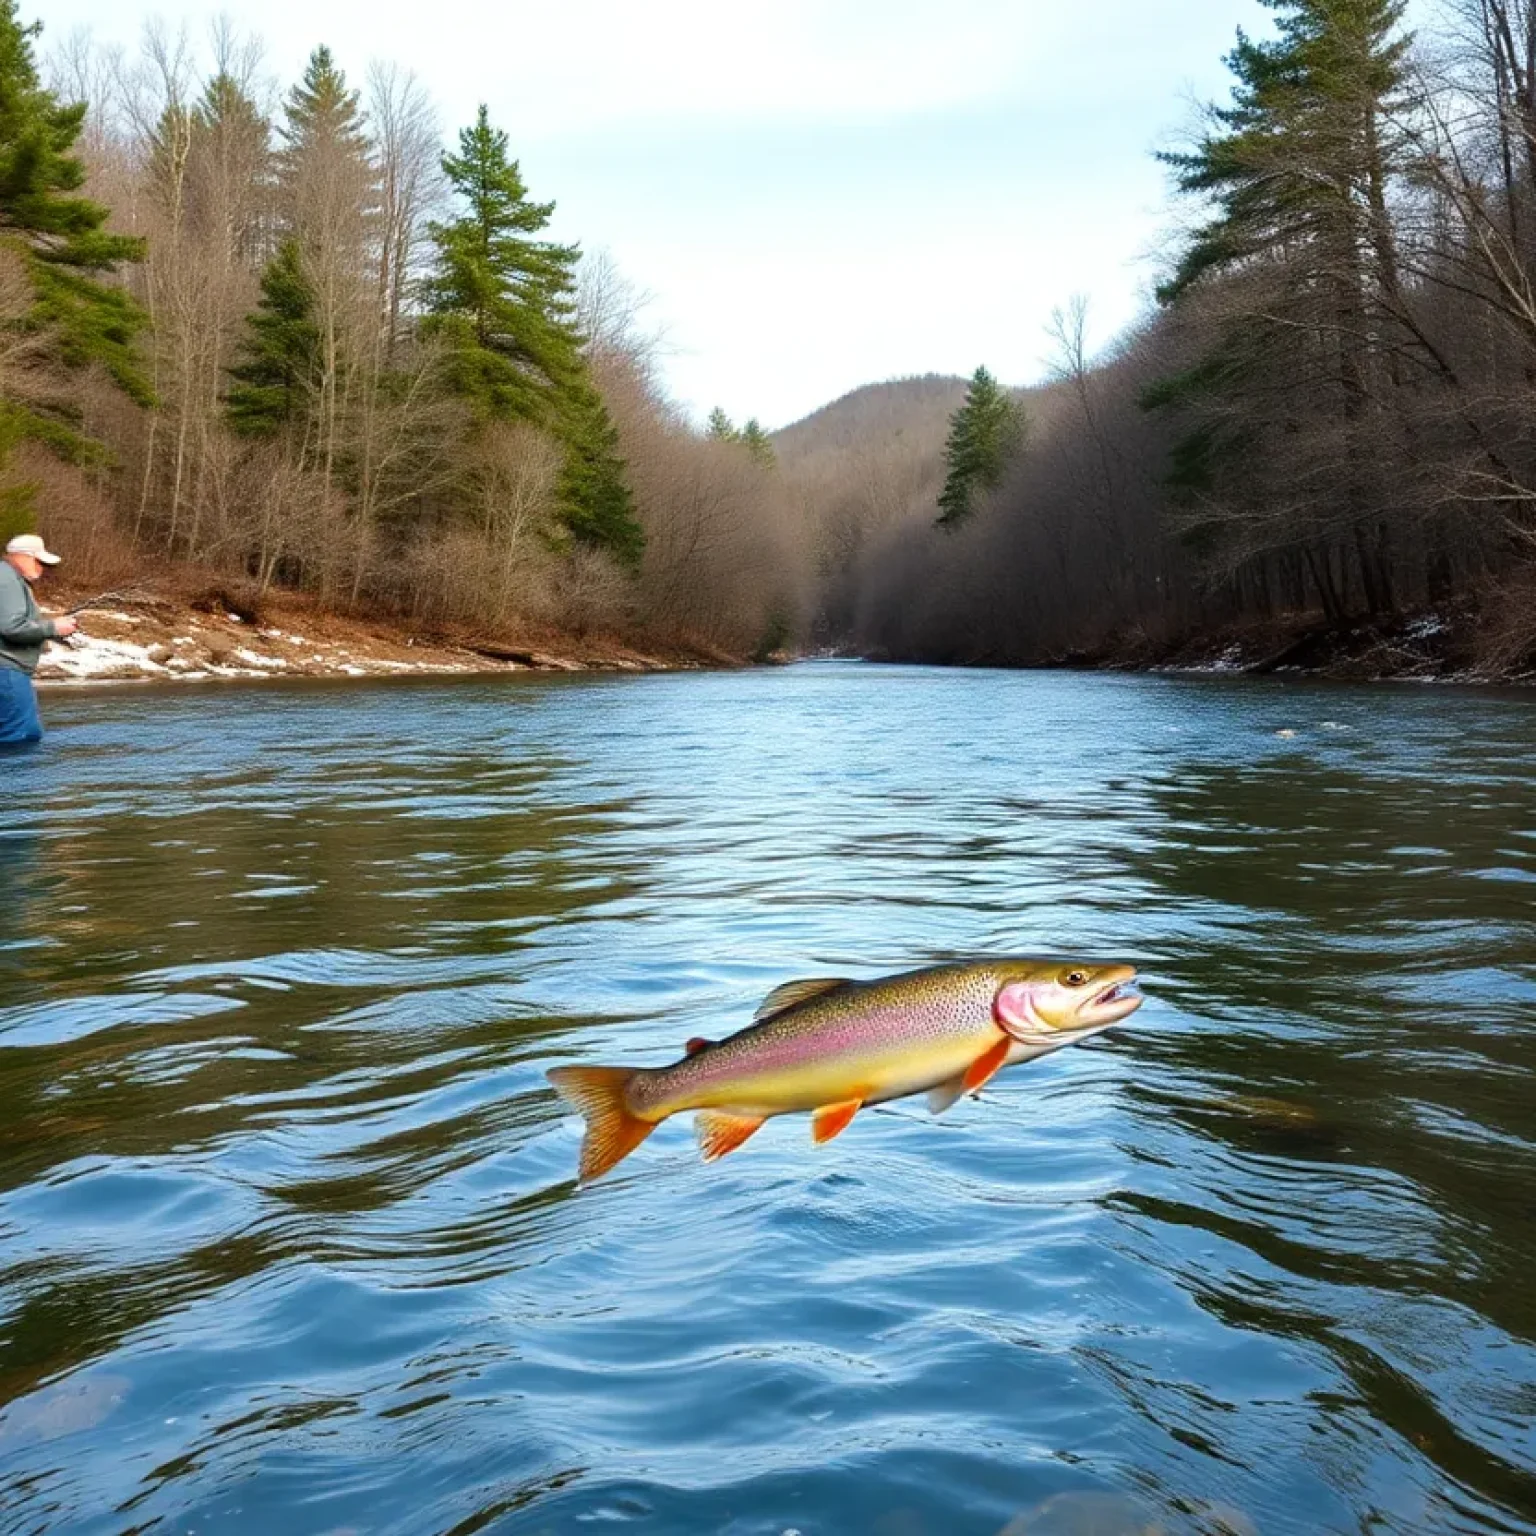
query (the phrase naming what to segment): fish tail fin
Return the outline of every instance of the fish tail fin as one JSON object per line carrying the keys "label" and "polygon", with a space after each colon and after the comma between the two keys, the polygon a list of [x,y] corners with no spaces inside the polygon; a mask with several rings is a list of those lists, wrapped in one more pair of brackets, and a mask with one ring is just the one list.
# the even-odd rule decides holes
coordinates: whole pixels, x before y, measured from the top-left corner
{"label": "fish tail fin", "polygon": [[580,1181],[586,1184],[607,1172],[643,1142],[657,1124],[632,1114],[626,1102],[626,1090],[639,1070],[620,1067],[569,1067],[552,1068],[545,1074],[562,1097],[582,1114],[587,1125],[580,1156]]}

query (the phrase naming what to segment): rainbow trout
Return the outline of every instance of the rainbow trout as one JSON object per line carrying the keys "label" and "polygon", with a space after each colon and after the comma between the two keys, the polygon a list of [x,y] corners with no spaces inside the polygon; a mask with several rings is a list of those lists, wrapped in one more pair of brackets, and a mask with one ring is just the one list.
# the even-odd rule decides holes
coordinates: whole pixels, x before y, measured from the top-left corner
{"label": "rainbow trout", "polygon": [[817,1145],[845,1130],[861,1107],[926,1091],[936,1114],[966,1093],[978,1091],[1003,1066],[1034,1058],[1097,1033],[1127,1017],[1143,1000],[1131,987],[1136,973],[1129,965],[1029,959],[1000,960],[930,967],[872,981],[824,978],[789,982],[769,993],[748,1027],[719,1041],[691,1040],[684,1058],[664,1068],[559,1066],[546,1074],[555,1087],[587,1120],[580,1161],[581,1182],[591,1181],[615,1166],[669,1116],[692,1111],[704,1160],[711,1161],[741,1146],[769,1117],[809,1109]]}

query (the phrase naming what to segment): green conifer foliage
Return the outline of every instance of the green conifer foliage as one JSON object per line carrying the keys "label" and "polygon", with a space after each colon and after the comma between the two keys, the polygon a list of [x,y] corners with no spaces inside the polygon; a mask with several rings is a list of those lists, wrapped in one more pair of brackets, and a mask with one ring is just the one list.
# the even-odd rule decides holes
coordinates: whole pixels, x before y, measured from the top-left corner
{"label": "green conifer foliage", "polygon": [[1280,250],[1298,241],[1337,245],[1362,235],[1380,197],[1385,155],[1383,107],[1402,86],[1410,38],[1400,31],[1406,0],[1260,0],[1276,16],[1277,38],[1256,43],[1239,28],[1236,46],[1225,61],[1235,77],[1231,104],[1206,109],[1210,127],[1191,151],[1162,154],[1181,192],[1211,199],[1214,213],[1196,232],[1171,278],[1159,291],[1165,302],[1177,298],[1201,277]]}
{"label": "green conifer foliage", "polygon": [[964,402],[952,417],[945,451],[946,479],[939,500],[938,525],[952,529],[971,515],[977,493],[995,488],[1022,439],[1025,424],[1022,409],[983,366],[974,373]]}
{"label": "green conifer foliage", "polygon": [[241,435],[254,438],[273,437],[305,421],[319,370],[320,333],[314,317],[314,293],[305,271],[297,240],[285,240],[263,274],[257,310],[248,317],[243,361],[230,371],[235,382],[225,397],[230,425]]}
{"label": "green conifer foliage", "polygon": [[532,202],[516,162],[509,159],[506,134],[492,127],[483,105],[473,126],[460,132],[459,153],[443,157],[443,171],[466,207],[459,218],[430,226],[437,249],[437,268],[427,287],[428,331],[449,346],[451,381],[483,421],[528,421],[553,433],[565,446],[567,458],[559,484],[561,521],[578,540],[607,549],[629,564],[637,561],[644,537],[635,519],[613,424],[588,374],[576,312],[575,270],[580,249],[537,238],[548,224],[554,204]]}
{"label": "green conifer foliage", "polygon": [[717,406],[711,410],[706,422],[705,435],[709,440],[743,446],[759,465],[770,469],[776,462],[776,457],[771,440],[756,418],[751,418],[739,429],[721,407]]}
{"label": "green conifer foliage", "polygon": [[[30,296],[0,321],[19,343],[17,375],[0,378],[0,466],[18,443],[31,438],[71,461],[99,458],[103,450],[79,430],[78,410],[47,383],[49,369],[100,366],[134,401],[151,404],[151,390],[141,370],[136,343],[146,319],[125,291],[99,281],[123,263],[142,260],[142,242],[106,232],[107,209],[76,194],[86,177],[79,159],[70,153],[85,121],[86,104],[62,105],[40,83],[31,45],[40,28],[19,22],[15,0],[0,0],[0,247],[0,258],[15,263]],[[12,530],[29,518],[30,495],[25,487],[12,487],[0,512]]]}
{"label": "green conifer foliage", "polygon": [[[366,165],[369,148],[359,91],[348,87],[345,73],[338,67],[329,48],[321,44],[313,50],[300,83],[291,90],[284,105],[284,122],[279,131],[283,144],[277,156],[278,180],[287,190],[287,201],[294,203],[294,189],[303,185],[306,160],[318,153],[336,150],[338,162]],[[290,222],[302,225],[308,223],[303,210],[290,206],[287,211]]]}
{"label": "green conifer foliage", "polygon": [[437,330],[454,345],[458,388],[490,419],[523,419],[550,426],[558,415],[561,395],[583,377],[582,339],[576,324],[575,271],[579,249],[535,238],[548,224],[554,204],[531,202],[516,162],[508,159],[506,134],[491,127],[483,105],[474,126],[460,132],[460,154],[444,156],[442,169],[467,206],[461,218],[430,226],[438,252],[437,270],[427,287],[427,302]]}
{"label": "green conifer foliage", "polygon": [[644,535],[634,515],[634,506],[619,448],[619,435],[597,390],[584,382],[568,394],[563,415],[563,436],[567,447],[558,489],[566,527],[577,540],[607,550],[630,569],[638,566],[644,547]]}
{"label": "green conifer foliage", "polygon": [[[1366,425],[1392,395],[1392,377],[1421,339],[1396,329],[1401,286],[1386,187],[1410,165],[1414,150],[1398,127],[1411,38],[1401,31],[1405,0],[1262,0],[1276,17],[1277,36],[1258,43],[1240,31],[1226,62],[1234,77],[1230,103],[1206,108],[1204,133],[1188,151],[1163,155],[1179,191],[1209,208],[1158,296],[1171,307],[1213,292],[1225,295],[1188,366],[1143,391],[1144,407],[1177,411],[1181,428],[1166,481],[1186,509],[1185,538],[1212,555],[1224,536],[1249,537],[1239,521],[1210,516],[1214,508],[1239,502],[1250,516],[1275,514],[1273,540],[1303,549],[1326,565],[1326,540],[1344,529],[1358,547],[1367,604],[1374,612],[1393,606],[1380,544],[1385,535]],[[1339,462],[1327,475],[1327,490],[1306,499],[1306,520],[1286,510],[1300,504],[1292,478],[1267,479],[1265,465],[1284,461],[1270,449],[1293,439],[1309,420],[1338,424]],[[1327,583],[1319,582],[1325,611],[1338,607]]]}
{"label": "green conifer foliage", "polygon": [[740,440],[754,460],[765,468],[772,468],[776,462],[776,455],[771,439],[754,416],[748,420],[741,430]]}

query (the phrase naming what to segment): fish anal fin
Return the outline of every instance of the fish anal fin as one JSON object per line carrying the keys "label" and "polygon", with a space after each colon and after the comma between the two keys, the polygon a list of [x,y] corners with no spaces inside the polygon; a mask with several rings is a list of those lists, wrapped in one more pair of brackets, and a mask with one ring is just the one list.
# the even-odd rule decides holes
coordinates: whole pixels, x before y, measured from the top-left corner
{"label": "fish anal fin", "polygon": [[714,1044],[715,1042],[705,1037],[692,1037],[685,1043],[685,1052],[687,1056],[692,1056]]}
{"label": "fish anal fin", "polygon": [[957,1076],[930,1089],[927,1095],[927,1103],[930,1113],[937,1116],[944,1113],[968,1091],[962,1074]]}
{"label": "fish anal fin", "polygon": [[772,990],[764,999],[754,1014],[754,1023],[765,1022],[797,1006],[814,998],[851,984],[847,978],[810,978],[787,982]]}
{"label": "fish anal fin", "polygon": [[696,1135],[704,1160],[710,1163],[738,1148],[758,1130],[764,1122],[763,1118],[734,1115],[721,1111],[705,1110],[697,1113],[695,1120]]}
{"label": "fish anal fin", "polygon": [[838,1136],[852,1121],[862,1105],[862,1099],[854,1099],[818,1108],[813,1114],[813,1139],[816,1145],[820,1145]]}
{"label": "fish anal fin", "polygon": [[563,1098],[581,1112],[587,1124],[580,1157],[580,1179],[583,1184],[602,1176],[642,1143],[655,1128],[655,1123],[631,1114],[624,1096],[636,1070],[619,1067],[574,1067],[552,1068],[546,1075]]}
{"label": "fish anal fin", "polygon": [[1005,1065],[1013,1042],[1010,1036],[1003,1034],[996,1043],[974,1060],[961,1079],[962,1092],[975,1092],[983,1086]]}

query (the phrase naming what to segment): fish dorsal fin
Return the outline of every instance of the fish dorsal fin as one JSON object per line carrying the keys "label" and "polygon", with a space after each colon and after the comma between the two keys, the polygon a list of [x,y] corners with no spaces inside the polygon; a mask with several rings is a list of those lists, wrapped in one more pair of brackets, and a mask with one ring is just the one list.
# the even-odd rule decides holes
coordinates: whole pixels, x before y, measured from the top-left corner
{"label": "fish dorsal fin", "polygon": [[787,982],[772,990],[764,999],[754,1014],[754,1023],[762,1023],[814,998],[851,984],[847,978],[811,978]]}

